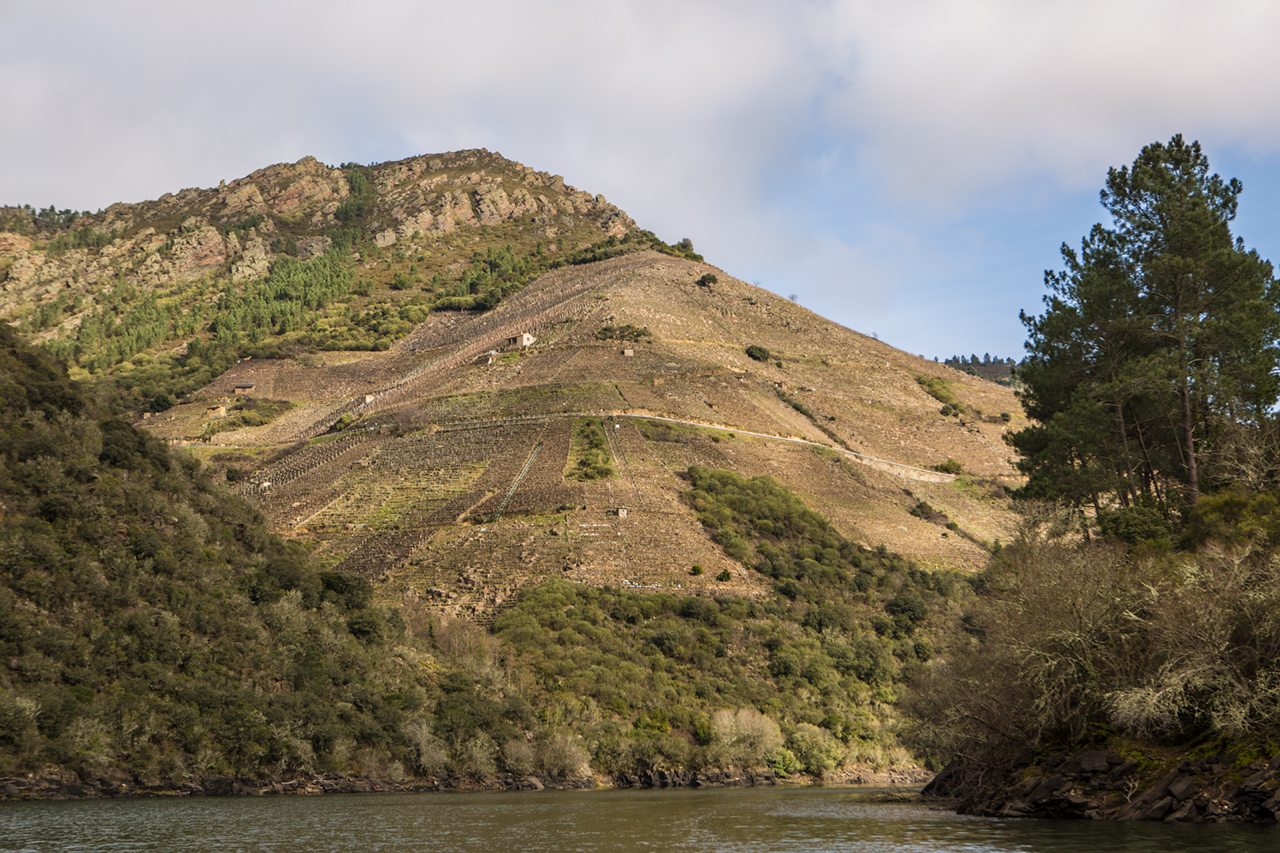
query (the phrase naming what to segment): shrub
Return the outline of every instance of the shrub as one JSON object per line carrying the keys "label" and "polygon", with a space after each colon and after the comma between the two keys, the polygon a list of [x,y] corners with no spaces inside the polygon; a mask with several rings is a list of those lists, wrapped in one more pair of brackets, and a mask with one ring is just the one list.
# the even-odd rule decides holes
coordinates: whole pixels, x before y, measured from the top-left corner
{"label": "shrub", "polygon": [[798,772],[802,769],[801,763],[791,751],[785,747],[780,747],[766,756],[766,763],[778,777],[786,778]]}
{"label": "shrub", "polygon": [[482,778],[492,775],[496,769],[495,755],[496,751],[493,739],[485,732],[480,732],[461,744],[457,751],[455,766],[458,772],[476,778]]}
{"label": "shrub", "polygon": [[943,405],[942,414],[946,415],[957,414],[963,414],[967,408],[957,399],[951,388],[950,383],[939,377],[916,376],[916,380],[923,390]]}
{"label": "shrub", "polygon": [[746,348],[745,352],[747,356],[756,361],[763,362],[768,362],[771,357],[771,353],[767,348],[757,345],[751,345]]}
{"label": "shrub", "polygon": [[652,337],[647,327],[641,328],[628,323],[621,326],[615,326],[610,324],[604,326],[595,333],[594,337],[598,340],[622,340],[636,342]]}
{"label": "shrub", "polygon": [[1167,519],[1156,508],[1145,506],[1132,506],[1109,510],[1104,510],[1098,514],[1099,525],[1104,535],[1116,537],[1131,547],[1148,543],[1168,546],[1171,533],[1171,527]]}
{"label": "shrub", "polygon": [[936,509],[930,504],[923,500],[918,500],[909,512],[911,515],[926,521],[944,524],[947,522],[947,515]]}
{"label": "shrub", "polygon": [[580,422],[574,434],[574,446],[577,459],[569,474],[572,479],[589,481],[607,478],[615,473],[608,448],[607,425],[602,422],[591,420]]}
{"label": "shrub", "polygon": [[703,262],[703,256],[697,253],[690,238],[685,237],[681,239],[678,243],[671,247],[673,253],[694,261],[699,262]]}
{"label": "shrub", "polygon": [[783,745],[784,739],[778,724],[768,716],[752,708],[740,708],[735,710],[724,709],[716,711],[711,718],[710,727],[715,740],[724,746],[726,757],[732,765],[744,768],[759,766],[771,754]]}
{"label": "shrub", "polygon": [[947,474],[959,476],[963,474],[963,467],[961,463],[949,456],[945,461],[931,466],[932,470]]}
{"label": "shrub", "polygon": [[533,746],[520,737],[505,742],[501,749],[501,760],[503,768],[508,772],[518,775],[527,775],[534,771],[535,763],[535,752]]}
{"label": "shrub", "polygon": [[1252,543],[1274,547],[1280,544],[1280,500],[1275,492],[1267,491],[1248,493],[1230,491],[1219,494],[1201,497],[1192,510],[1184,537],[1187,546],[1201,546],[1213,542],[1239,546]]}
{"label": "shrub", "polygon": [[839,765],[843,757],[843,747],[836,740],[830,731],[808,723],[800,723],[788,739],[789,748],[804,771],[819,777]]}
{"label": "shrub", "polygon": [[903,591],[894,596],[884,607],[885,612],[892,616],[898,625],[905,627],[909,631],[913,629],[927,618],[927,609],[919,595],[914,592]]}
{"label": "shrub", "polygon": [[536,744],[536,765],[545,772],[558,776],[566,776],[583,772],[589,767],[589,757],[574,735],[564,731],[557,731],[543,734]]}

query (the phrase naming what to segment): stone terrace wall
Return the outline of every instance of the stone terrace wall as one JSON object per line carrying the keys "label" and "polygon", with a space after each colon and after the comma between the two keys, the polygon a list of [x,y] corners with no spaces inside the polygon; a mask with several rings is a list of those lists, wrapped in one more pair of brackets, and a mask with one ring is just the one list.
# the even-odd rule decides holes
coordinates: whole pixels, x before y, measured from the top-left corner
{"label": "stone terrace wall", "polygon": [[[442,526],[455,524],[465,514],[483,515],[494,512],[519,473],[533,448],[541,441],[547,424],[524,422],[447,429],[430,436],[423,436],[394,450],[388,460],[395,459],[395,476],[427,476],[446,465],[485,464],[484,472],[465,488],[444,500],[425,500],[403,514],[395,530],[367,532],[337,567],[341,570],[376,576],[406,561]],[[376,463],[370,476],[379,476]]]}

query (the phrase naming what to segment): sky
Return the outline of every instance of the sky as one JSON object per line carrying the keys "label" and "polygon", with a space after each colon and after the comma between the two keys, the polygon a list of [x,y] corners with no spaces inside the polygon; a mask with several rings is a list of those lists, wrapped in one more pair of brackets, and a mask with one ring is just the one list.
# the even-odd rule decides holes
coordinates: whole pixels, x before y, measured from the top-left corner
{"label": "sky", "polygon": [[1095,222],[1108,222],[1097,198],[1109,168],[1131,164],[1144,145],[1180,135],[1200,141],[1214,171],[1245,183],[1233,234],[1280,265],[1280,4],[1272,0],[596,0],[364,0],[360,3],[325,0],[112,0],[0,0],[0,203],[91,210],[234,179],[270,164],[314,156],[327,164],[381,162],[469,148],[486,148],[608,199],[669,243],[688,236],[711,264],[895,347],[932,358],[971,354],[1021,358],[1026,335],[1018,312],[1040,313],[1045,269],[1060,269],[1060,245],[1077,245]]}

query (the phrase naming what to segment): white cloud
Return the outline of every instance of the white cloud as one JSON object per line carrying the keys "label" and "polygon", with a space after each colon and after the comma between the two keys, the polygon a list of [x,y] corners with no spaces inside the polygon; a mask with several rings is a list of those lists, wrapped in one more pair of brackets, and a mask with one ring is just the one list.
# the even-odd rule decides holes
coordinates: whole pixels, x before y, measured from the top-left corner
{"label": "white cloud", "polygon": [[1165,0],[1023,2],[1017,0],[959,3],[942,0],[906,0],[897,3],[851,2],[833,4],[821,22],[820,45],[839,85],[826,102],[834,129],[866,139],[865,164],[884,172],[890,191],[945,203],[1041,172],[1073,188],[1098,182],[1099,166],[1127,162],[1143,144],[1178,133],[1225,141],[1249,140],[1273,151],[1280,117],[1280,89],[1257,83],[1280,78],[1280,55],[1271,46],[1280,24],[1280,5],[1264,2],[1193,2]]}

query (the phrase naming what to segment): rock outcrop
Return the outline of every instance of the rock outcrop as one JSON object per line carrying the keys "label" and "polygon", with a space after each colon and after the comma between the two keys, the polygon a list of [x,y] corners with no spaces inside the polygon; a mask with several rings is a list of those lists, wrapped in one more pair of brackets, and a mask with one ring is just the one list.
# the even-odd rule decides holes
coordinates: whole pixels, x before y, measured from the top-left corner
{"label": "rock outcrop", "polygon": [[[69,227],[45,225],[31,208],[0,207],[0,316],[10,315],[64,294],[83,297],[123,275],[137,287],[156,289],[205,277],[242,281],[263,277],[282,252],[311,258],[329,249],[332,232],[345,224],[336,217],[352,192],[347,173],[306,156],[295,163],[273,165],[210,189],[185,189],[148,202],[114,204],[100,212],[79,217]],[[484,150],[470,150],[371,166],[363,171],[375,192],[366,200],[361,222],[380,249],[438,237],[463,229],[500,228],[512,223],[552,241],[574,231],[570,247],[624,234],[637,227],[632,219],[602,197],[567,187],[563,178],[536,171]],[[441,250],[421,243],[415,248],[435,257]],[[467,251],[449,261],[470,259]]]}

